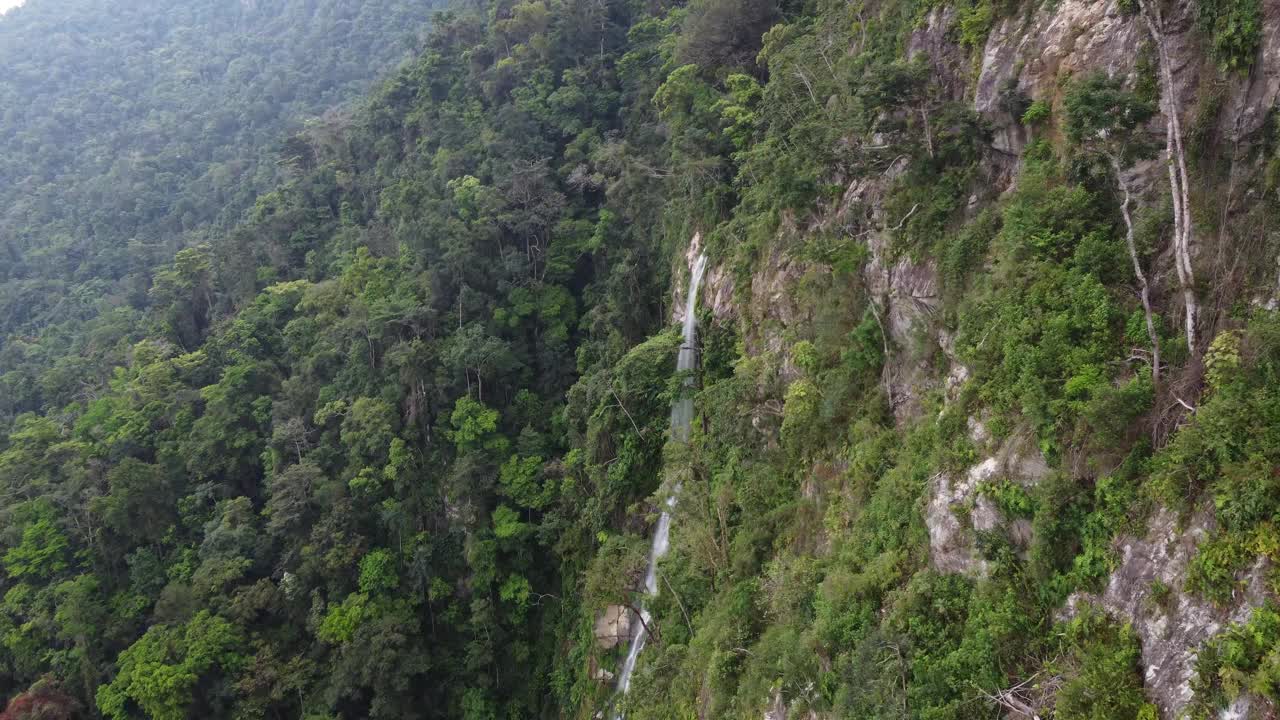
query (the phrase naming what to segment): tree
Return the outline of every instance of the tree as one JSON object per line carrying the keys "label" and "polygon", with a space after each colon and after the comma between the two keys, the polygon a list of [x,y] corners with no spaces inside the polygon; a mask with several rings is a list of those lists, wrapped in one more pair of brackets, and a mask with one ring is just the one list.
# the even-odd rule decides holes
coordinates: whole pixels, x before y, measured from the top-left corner
{"label": "tree", "polygon": [[1182,290],[1185,314],[1185,329],[1188,351],[1197,356],[1200,351],[1196,342],[1198,309],[1191,255],[1192,234],[1194,230],[1191,213],[1189,177],[1180,115],[1182,108],[1173,76],[1173,60],[1169,51],[1164,17],[1159,4],[1148,0],[1138,0],[1141,15],[1156,47],[1159,60],[1157,69],[1160,77],[1161,90],[1160,97],[1166,122],[1166,153],[1172,202],[1175,266]]}
{"label": "tree", "polygon": [[1150,287],[1139,257],[1134,235],[1134,223],[1131,211],[1132,194],[1124,169],[1145,152],[1145,143],[1140,135],[1142,126],[1154,115],[1155,109],[1151,103],[1141,101],[1133,94],[1124,90],[1119,81],[1103,75],[1093,75],[1073,85],[1065,98],[1068,137],[1076,144],[1103,157],[1114,175],[1123,197],[1120,208],[1126,229],[1126,245],[1134,273],[1138,281],[1146,328],[1151,347],[1153,385],[1158,389],[1160,384],[1160,344],[1150,297]]}
{"label": "tree", "polygon": [[152,626],[145,635],[119,656],[117,675],[110,683],[99,687],[96,694],[98,710],[113,720],[131,720],[130,708],[133,704],[154,720],[185,720],[188,708],[199,699],[207,704],[202,705],[202,712],[211,713],[218,709],[212,688],[240,669],[244,661],[240,631],[222,618],[202,610],[181,627],[166,625]]}
{"label": "tree", "polygon": [[21,541],[18,545],[7,550],[3,556],[3,564],[8,575],[14,578],[49,579],[65,571],[69,566],[70,545],[67,536],[54,520],[55,514],[50,502],[42,501],[28,506],[22,514],[27,518],[22,526]]}
{"label": "tree", "polygon": [[158,541],[177,519],[176,498],[172,484],[164,468],[132,458],[125,458],[107,473],[108,493],[95,499],[91,506],[109,528],[134,544]]}
{"label": "tree", "polygon": [[11,699],[0,715],[0,720],[72,720],[80,715],[81,708],[75,699],[61,690],[53,680],[45,678],[32,685],[29,689]]}

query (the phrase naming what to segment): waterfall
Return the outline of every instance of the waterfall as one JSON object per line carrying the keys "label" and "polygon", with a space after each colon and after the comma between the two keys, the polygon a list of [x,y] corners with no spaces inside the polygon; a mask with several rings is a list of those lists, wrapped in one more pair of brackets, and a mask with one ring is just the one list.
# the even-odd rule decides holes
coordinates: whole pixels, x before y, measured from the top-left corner
{"label": "waterfall", "polygon": [[[704,273],[706,261],[705,254],[700,254],[691,270],[683,326],[683,340],[678,352],[677,371],[683,373],[694,369],[697,361],[696,338],[696,305],[698,289]],[[671,513],[676,503],[677,486],[667,498],[654,533],[645,578],[645,597],[657,596],[656,564],[669,550],[669,536],[672,519]],[[640,621],[633,631],[627,656],[619,673],[615,696],[627,694],[638,657],[648,638],[647,628],[651,616],[642,597],[640,604]],[[690,440],[694,401],[685,392],[673,402],[671,414],[671,434],[673,440],[686,443]],[[692,385],[692,377],[685,377],[686,386]],[[614,720],[622,720],[622,713],[615,713]]]}
{"label": "waterfall", "polygon": [[[677,371],[683,373],[694,369],[697,361],[696,338],[696,308],[697,294],[702,277],[705,270],[706,258],[704,254],[700,254],[691,270],[683,327],[683,339],[678,354]],[[671,417],[671,430],[673,439],[688,443],[693,413],[692,398],[683,394],[673,402]],[[692,378],[686,378],[686,385],[692,384]]]}

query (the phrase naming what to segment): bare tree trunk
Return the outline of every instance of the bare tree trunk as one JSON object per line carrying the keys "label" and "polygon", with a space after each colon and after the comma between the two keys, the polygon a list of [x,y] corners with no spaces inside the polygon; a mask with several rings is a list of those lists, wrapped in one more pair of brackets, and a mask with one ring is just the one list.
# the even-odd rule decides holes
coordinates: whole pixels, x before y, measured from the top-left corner
{"label": "bare tree trunk", "polygon": [[[660,644],[661,640],[660,636],[656,631],[657,629],[656,622],[651,629],[649,622],[645,618],[642,609],[628,602],[626,606],[634,616],[640,623],[644,633],[647,637],[645,641]],[[633,634],[631,642],[635,642],[635,637]]]}
{"label": "bare tree trunk", "polygon": [[1162,91],[1162,102],[1166,116],[1166,152],[1173,205],[1175,264],[1184,300],[1186,316],[1186,335],[1189,352],[1197,356],[1196,327],[1198,305],[1195,297],[1194,278],[1190,257],[1191,234],[1192,230],[1189,191],[1189,182],[1179,112],[1180,107],[1173,78],[1172,63],[1163,32],[1164,22],[1157,0],[1139,0],[1140,11],[1158,51]]}
{"label": "bare tree trunk", "polygon": [[922,106],[918,109],[922,119],[926,147],[930,158],[934,158],[935,154],[930,126],[930,121],[927,107]]}
{"label": "bare tree trunk", "polygon": [[1145,322],[1152,349],[1152,374],[1153,384],[1158,391],[1160,380],[1160,348],[1158,335],[1153,320],[1153,314],[1150,300],[1149,285],[1140,263],[1134,236],[1134,229],[1130,209],[1131,193],[1117,157],[1109,152],[1108,157],[1123,195],[1121,210],[1126,229],[1126,244],[1140,290],[1140,294],[1145,316]]}

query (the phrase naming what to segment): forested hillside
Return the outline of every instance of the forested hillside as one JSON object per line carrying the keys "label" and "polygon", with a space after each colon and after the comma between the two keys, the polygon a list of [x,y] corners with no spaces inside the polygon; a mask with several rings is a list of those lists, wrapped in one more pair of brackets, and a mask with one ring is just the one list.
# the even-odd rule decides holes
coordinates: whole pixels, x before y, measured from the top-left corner
{"label": "forested hillside", "polygon": [[[529,0],[457,7],[437,17],[414,58],[348,115],[292,133],[273,157],[281,182],[258,194],[242,222],[214,228],[150,273],[136,269],[137,301],[65,330],[58,359],[5,376],[0,512],[0,718],[760,718],[1159,720],[1273,716],[1280,697],[1280,543],[1280,289],[1276,284],[1280,13],[1265,2],[1118,0],[694,0],[684,3]],[[674,329],[700,255],[694,347]],[[651,532],[669,509],[670,549],[646,578]],[[614,692],[629,646],[646,637],[627,693]],[[691,432],[670,433],[674,401],[692,398]]]}
{"label": "forested hillside", "polygon": [[413,51],[437,3],[388,0],[354,3],[317,0],[262,2],[227,0],[53,0],[17,7],[0,22],[0,321],[0,375],[20,371],[6,379],[0,414],[64,402],[80,387],[32,387],[32,379],[71,352],[106,353],[107,349],[84,338],[98,331],[117,335],[119,323],[103,319],[97,328],[84,324],[105,314],[118,318],[146,306],[151,272],[182,248],[219,235],[238,222],[257,197],[288,176],[279,162],[284,136],[318,115],[322,126],[342,123],[343,105],[365,94],[374,79]]}

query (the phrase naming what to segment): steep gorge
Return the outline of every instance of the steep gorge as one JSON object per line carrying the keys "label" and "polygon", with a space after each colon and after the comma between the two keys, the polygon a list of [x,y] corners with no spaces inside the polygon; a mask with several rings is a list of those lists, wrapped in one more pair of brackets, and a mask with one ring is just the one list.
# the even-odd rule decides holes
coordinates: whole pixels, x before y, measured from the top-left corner
{"label": "steep gorge", "polygon": [[184,251],[154,274],[145,321],[117,338],[121,360],[67,403],[7,419],[0,450],[0,689],[15,719],[42,703],[106,717],[513,718],[1059,718],[1067,720],[1272,717],[1280,700],[1280,611],[1276,603],[1280,513],[1280,147],[1280,2],[1112,0],[607,3],[530,0],[443,13],[415,60],[383,84],[343,128],[312,128],[290,140],[291,176],[233,233]]}

